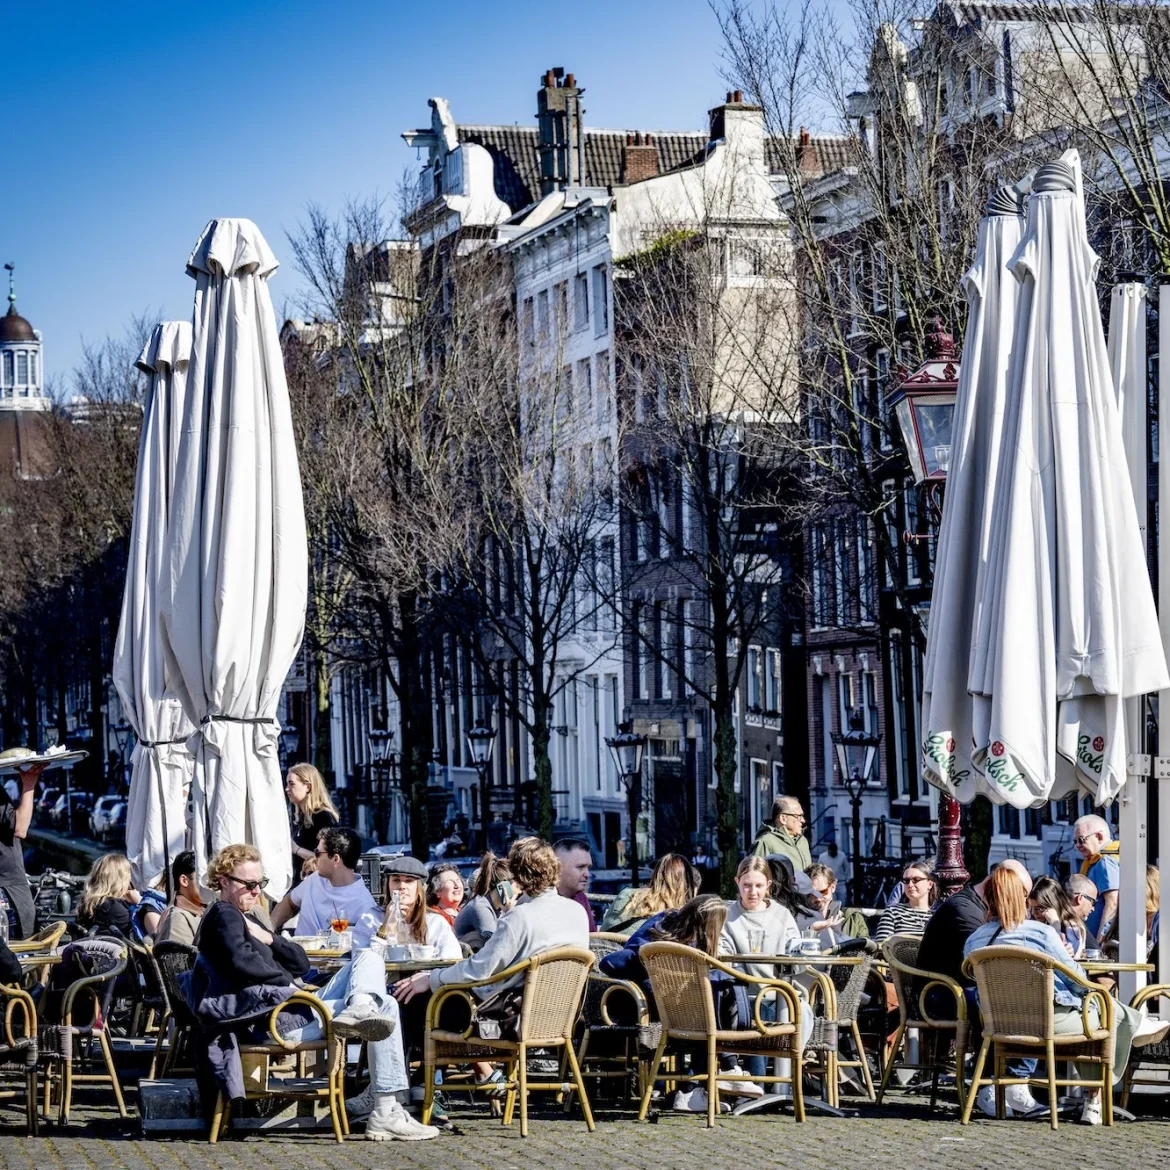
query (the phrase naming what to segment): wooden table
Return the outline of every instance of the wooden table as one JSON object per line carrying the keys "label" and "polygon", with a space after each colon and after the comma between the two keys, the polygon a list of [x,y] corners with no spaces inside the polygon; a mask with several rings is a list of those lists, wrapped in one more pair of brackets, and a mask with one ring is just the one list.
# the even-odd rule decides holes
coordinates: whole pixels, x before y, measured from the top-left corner
{"label": "wooden table", "polygon": [[[399,978],[414,974],[420,971],[427,971],[452,965],[460,960],[434,958],[411,960],[385,960],[385,966],[388,984]],[[336,971],[349,961],[353,952],[307,950],[306,953],[311,965],[319,970]]]}
{"label": "wooden table", "polygon": [[1150,973],[1156,969],[1153,963],[1128,963],[1106,959],[1084,960],[1079,963],[1089,976],[1114,974],[1124,972],[1131,973]]}

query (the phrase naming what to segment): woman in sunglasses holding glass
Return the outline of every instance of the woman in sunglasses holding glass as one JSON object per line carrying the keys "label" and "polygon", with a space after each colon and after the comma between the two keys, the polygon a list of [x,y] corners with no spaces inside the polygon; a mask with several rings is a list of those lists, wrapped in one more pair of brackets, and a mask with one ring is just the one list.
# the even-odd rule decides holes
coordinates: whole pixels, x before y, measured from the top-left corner
{"label": "woman in sunglasses holding glass", "polygon": [[895,934],[922,935],[929,920],[937,895],[937,888],[932,865],[929,861],[916,861],[908,864],[903,872],[904,900],[887,907],[880,918],[872,938],[879,944]]}
{"label": "woman in sunglasses holding glass", "polygon": [[[192,979],[192,994],[203,1030],[211,1038],[266,1034],[268,1014],[292,994],[310,966],[301,946],[262,926],[252,913],[266,884],[259,852],[250,845],[236,844],[221,850],[209,864],[206,884],[221,895],[203,916],[197,941],[200,958]],[[337,1036],[367,1041],[371,1086],[346,1106],[351,1119],[368,1116],[366,1137],[371,1140],[422,1140],[438,1136],[437,1128],[421,1125],[404,1111],[395,1094],[409,1088],[400,1032],[398,1004],[387,991],[383,956],[363,949],[315,994],[330,1007]],[[297,1007],[281,1014],[277,1026],[286,1040],[311,1041],[322,1037],[321,1024]],[[243,1096],[242,1071],[223,1059],[229,1046],[217,1041],[208,1048],[221,1090],[229,1097]]]}

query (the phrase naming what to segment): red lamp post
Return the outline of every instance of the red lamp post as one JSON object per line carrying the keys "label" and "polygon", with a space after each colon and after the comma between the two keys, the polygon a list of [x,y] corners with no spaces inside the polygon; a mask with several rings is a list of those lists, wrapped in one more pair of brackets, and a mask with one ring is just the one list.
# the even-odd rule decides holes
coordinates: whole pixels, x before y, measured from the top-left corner
{"label": "red lamp post", "polygon": [[[942,493],[950,463],[953,415],[959,375],[959,359],[953,339],[937,317],[926,337],[926,361],[906,377],[886,400],[896,416],[916,483],[929,483],[931,504],[941,513]],[[962,887],[970,879],[963,860],[959,805],[953,797],[940,791],[938,817],[939,829],[935,873],[941,894],[946,895]]]}

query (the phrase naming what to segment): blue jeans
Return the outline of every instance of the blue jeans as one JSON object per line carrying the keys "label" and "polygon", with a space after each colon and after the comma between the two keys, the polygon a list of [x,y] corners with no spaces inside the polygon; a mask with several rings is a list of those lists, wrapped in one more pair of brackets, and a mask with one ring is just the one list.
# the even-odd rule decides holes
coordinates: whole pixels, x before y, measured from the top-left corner
{"label": "blue jeans", "polygon": [[[384,960],[369,950],[362,950],[323,987],[314,994],[329,1007],[333,1016],[343,1011],[355,994],[368,993],[380,1008],[382,1015],[394,1021],[394,1033],[384,1040],[369,1042],[367,1046],[371,1083],[376,1094],[395,1093],[408,1089],[409,1085],[403,1051],[399,1004],[387,991]],[[305,1024],[281,1028],[281,1034],[287,1039],[297,1041],[321,1040],[323,1032],[319,1020],[315,1017]]]}
{"label": "blue jeans", "polygon": [[[963,990],[967,1001],[970,1035],[968,1039],[968,1049],[977,1054],[981,1038],[981,1018],[976,987],[968,987]],[[927,993],[926,1006],[928,1013],[941,1019],[950,1018],[954,1008],[954,998],[948,993],[935,989]],[[1033,1077],[1039,1064],[1038,1058],[1015,1058],[1006,1064],[1006,1075],[1013,1077]]]}

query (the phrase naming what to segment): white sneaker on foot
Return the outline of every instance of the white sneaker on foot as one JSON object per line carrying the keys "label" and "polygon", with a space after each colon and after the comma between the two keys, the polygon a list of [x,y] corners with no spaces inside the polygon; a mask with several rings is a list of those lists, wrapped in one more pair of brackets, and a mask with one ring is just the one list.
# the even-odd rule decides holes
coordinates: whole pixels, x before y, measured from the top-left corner
{"label": "white sneaker on foot", "polygon": [[[720,1078],[718,1085],[720,1093],[755,1098],[761,1097],[765,1094],[763,1087],[755,1082],[747,1081],[726,1081]],[[748,1075],[742,1067],[737,1065],[723,1071],[724,1076],[746,1077]]]}
{"label": "white sneaker on foot", "polygon": [[[708,1098],[705,1088],[698,1086],[690,1090],[677,1090],[672,1101],[672,1109],[679,1112],[707,1114],[708,1110]],[[724,1114],[731,1111],[730,1105],[721,1098],[719,1105],[719,1111]]]}
{"label": "white sneaker on foot", "polygon": [[1005,1102],[1010,1113],[1026,1115],[1039,1106],[1027,1085],[1010,1085],[1005,1088]]}
{"label": "white sneaker on foot", "polygon": [[1156,1043],[1162,1040],[1170,1029],[1170,1021],[1163,1020],[1154,1015],[1143,1015],[1135,1032],[1132,1041],[1133,1046],[1143,1046]]}
{"label": "white sneaker on foot", "polygon": [[352,1121],[366,1119],[372,1112],[376,1103],[376,1096],[371,1085],[367,1085],[361,1093],[345,1101],[346,1116]]}
{"label": "white sneaker on foot", "polygon": [[[983,1114],[991,1118],[996,1118],[996,1103],[994,1086],[986,1085],[979,1089],[976,1099],[976,1106]],[[1013,1116],[1013,1110],[1007,1103],[1005,1097],[1005,1116],[1009,1118]]]}
{"label": "white sneaker on foot", "polygon": [[371,999],[366,1002],[352,1004],[332,1019],[334,1031],[340,1037],[356,1037],[368,1042],[383,1040],[392,1035],[395,1029],[395,1020],[383,1014],[381,1010]]}
{"label": "white sneaker on foot", "polygon": [[392,1140],[411,1141],[428,1140],[438,1136],[439,1130],[433,1126],[424,1126],[407,1113],[393,1094],[381,1094],[376,1097],[376,1104],[366,1126],[365,1136],[367,1140],[379,1141]]}
{"label": "white sneaker on foot", "polygon": [[1085,1100],[1080,1117],[1080,1123],[1095,1126],[1103,1125],[1102,1114],[1102,1105],[1100,1093],[1097,1093]]}

